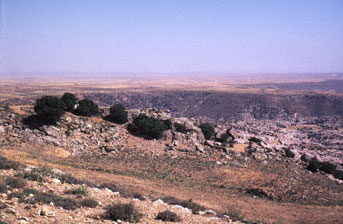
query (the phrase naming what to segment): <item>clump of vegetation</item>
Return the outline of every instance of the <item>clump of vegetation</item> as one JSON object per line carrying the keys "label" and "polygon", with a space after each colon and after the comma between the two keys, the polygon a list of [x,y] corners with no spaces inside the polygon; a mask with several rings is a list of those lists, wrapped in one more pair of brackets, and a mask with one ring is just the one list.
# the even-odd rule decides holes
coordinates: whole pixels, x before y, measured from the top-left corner
{"label": "clump of vegetation", "polygon": [[7,186],[2,182],[0,182],[0,193],[6,192],[7,190]]}
{"label": "clump of vegetation", "polygon": [[191,209],[193,214],[198,214],[200,210],[201,211],[205,210],[205,207],[202,206],[192,201],[194,200],[190,199],[189,200],[185,200],[181,201],[180,205],[187,208]]}
{"label": "clump of vegetation", "polygon": [[136,192],[132,194],[133,196],[133,198],[138,199],[142,201],[146,200],[145,199],[145,197],[140,193]]}
{"label": "clump of vegetation", "polygon": [[166,130],[168,130],[172,129],[172,123],[171,119],[166,119],[168,120],[162,120],[164,123],[166,127]]}
{"label": "clump of vegetation", "polygon": [[76,110],[74,112],[76,115],[85,116],[89,117],[98,115],[99,113],[99,108],[97,104],[93,101],[88,99],[78,100],[78,106]]}
{"label": "clump of vegetation", "polygon": [[86,198],[87,199],[82,199],[84,200],[80,201],[80,205],[83,207],[95,208],[97,207],[99,203],[95,200],[94,199]]}
{"label": "clump of vegetation", "polygon": [[246,188],[246,193],[251,194],[249,195],[256,196],[262,198],[267,198],[265,199],[273,200],[273,197],[269,195],[261,189],[257,188],[248,188],[247,190]]}
{"label": "clump of vegetation", "polygon": [[259,145],[261,144],[261,140],[255,137],[251,137],[250,139],[249,137],[249,144],[251,144],[253,142]]}
{"label": "clump of vegetation", "polygon": [[205,210],[205,207],[202,206],[194,202],[193,201],[192,199],[186,200],[180,200],[174,197],[170,196],[165,196],[167,197],[163,197],[162,200],[167,203],[173,205],[180,205],[186,208],[187,208],[191,209],[193,214],[198,214],[200,210],[201,211]]}
{"label": "clump of vegetation", "polygon": [[294,151],[293,153],[290,149],[286,148],[285,151],[285,156],[289,158],[294,158],[295,156]]}
{"label": "clump of vegetation", "polygon": [[322,162],[320,161],[315,157],[313,157],[310,161],[306,169],[312,172],[316,172],[320,171],[324,172],[328,174],[332,174],[335,178],[343,180],[343,172],[337,169],[337,166],[327,161]]}
{"label": "clump of vegetation", "polygon": [[136,196],[139,199],[138,197],[142,197],[144,196],[139,196],[139,193],[133,193],[127,189],[120,186],[118,186],[112,183],[104,183],[96,187],[102,189],[106,188],[114,192],[119,192],[121,196],[122,196],[126,198],[132,198]]}
{"label": "clump of vegetation", "polygon": [[72,112],[75,108],[76,103],[77,105],[77,98],[74,94],[70,93],[66,92],[68,93],[64,93],[64,94],[61,98],[62,102],[63,101],[65,105],[65,110],[69,112]]}
{"label": "clump of vegetation", "polygon": [[161,138],[164,131],[168,129],[168,122],[155,118],[147,116],[143,114],[139,115],[133,119],[133,124],[129,125],[129,131],[134,134],[137,135],[141,136],[148,139],[157,139]]}
{"label": "clump of vegetation", "polygon": [[26,172],[19,174],[20,177],[33,181],[43,182],[44,181],[44,177],[38,172],[34,171],[29,171],[31,172]]}
{"label": "clump of vegetation", "polygon": [[156,220],[168,221],[173,222],[181,222],[182,220],[177,214],[168,210],[161,212],[156,216]]}
{"label": "clump of vegetation", "polygon": [[210,140],[215,134],[215,132],[214,128],[211,124],[207,123],[202,123],[200,126],[200,128],[202,131],[204,135],[206,140]]}
{"label": "clump of vegetation", "polygon": [[142,216],[135,207],[132,203],[124,204],[119,203],[119,204],[112,205],[107,207],[106,209],[105,218],[115,221],[119,220],[129,222],[135,222],[135,223],[139,222]]}
{"label": "clump of vegetation", "polygon": [[316,157],[315,157],[314,158],[313,157],[309,163],[309,165],[305,168],[308,170],[312,172],[317,172],[320,168],[321,164],[320,163]]}
{"label": "clump of vegetation", "polygon": [[175,130],[178,132],[186,134],[187,132],[185,125],[177,123],[174,123]]}
{"label": "clump of vegetation", "polygon": [[124,124],[124,123],[128,122],[128,116],[127,112],[122,104],[116,104],[112,106],[111,106],[110,110],[110,114],[104,118],[107,120],[116,123],[120,124]]}
{"label": "clump of vegetation", "polygon": [[62,182],[60,183],[76,184],[87,184],[87,182],[85,181],[80,180],[69,174],[59,174],[61,175],[57,175],[56,178],[57,178]]}
{"label": "clump of vegetation", "polygon": [[225,133],[221,134],[221,135],[219,139],[218,138],[219,142],[223,143],[227,142],[227,141],[229,137],[230,136],[226,133]]}
{"label": "clump of vegetation", "polygon": [[21,188],[25,187],[27,183],[26,182],[25,180],[21,178],[11,177],[7,177],[5,181],[6,185],[12,188]]}
{"label": "clump of vegetation", "polygon": [[39,120],[46,124],[56,124],[56,122],[60,120],[60,118],[64,115],[65,111],[64,109],[65,105],[58,97],[52,96],[42,96],[42,97],[36,100],[36,103],[34,107],[34,111],[35,111],[37,115]]}
{"label": "clump of vegetation", "polygon": [[[58,195],[48,193],[40,192],[34,189],[29,188],[25,188],[22,192],[14,192],[8,195],[9,200],[14,197],[18,198],[21,203],[28,203],[33,204],[38,203],[49,204],[52,202],[57,207],[61,207],[67,210],[73,210],[77,208],[77,204],[76,201],[70,198],[64,198]],[[35,195],[32,197],[27,197],[31,194]]]}
{"label": "clump of vegetation", "polygon": [[15,161],[8,160],[5,158],[1,156],[0,157],[0,169],[7,170],[11,169],[18,170],[20,168],[20,164],[17,162],[13,162]]}
{"label": "clump of vegetation", "polygon": [[87,195],[88,193],[87,189],[84,187],[76,187],[78,188],[73,188],[66,191],[65,192],[66,194],[81,195]]}
{"label": "clump of vegetation", "polygon": [[43,166],[41,167],[32,169],[31,171],[26,171],[24,172],[19,174],[18,176],[32,181],[36,181],[41,182],[45,181],[45,177],[53,177],[57,176],[53,173],[51,168],[47,166]]}

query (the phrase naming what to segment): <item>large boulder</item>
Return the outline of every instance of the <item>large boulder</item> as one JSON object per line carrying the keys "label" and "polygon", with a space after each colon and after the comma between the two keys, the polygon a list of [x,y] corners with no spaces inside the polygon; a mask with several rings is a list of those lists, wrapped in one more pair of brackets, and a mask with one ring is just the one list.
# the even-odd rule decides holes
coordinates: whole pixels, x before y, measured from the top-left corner
{"label": "large boulder", "polygon": [[186,131],[189,132],[193,131],[197,128],[196,127],[192,121],[187,118],[174,118],[174,123],[177,123],[184,126]]}

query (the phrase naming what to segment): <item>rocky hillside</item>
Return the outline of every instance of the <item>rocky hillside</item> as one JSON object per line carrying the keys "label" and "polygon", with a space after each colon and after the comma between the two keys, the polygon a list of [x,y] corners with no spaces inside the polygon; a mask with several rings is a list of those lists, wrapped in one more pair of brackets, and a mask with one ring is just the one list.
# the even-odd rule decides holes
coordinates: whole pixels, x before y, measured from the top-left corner
{"label": "rocky hillside", "polygon": [[99,93],[93,94],[86,94],[83,96],[94,100],[103,106],[110,106],[115,102],[119,102],[132,109],[137,108],[143,109],[149,107],[155,107],[162,110],[170,110],[174,116],[197,117],[206,117],[211,119],[227,121],[228,120],[243,120],[247,118],[264,119],[280,119],[287,120],[291,117],[302,117],[343,116],[343,96],[338,96],[313,93],[292,95],[278,94],[248,93],[218,92],[212,91],[157,91],[153,92],[118,92],[111,94],[103,94]]}
{"label": "rocky hillside", "polygon": [[[25,118],[33,114],[32,106],[0,106],[0,142],[2,149],[28,153],[30,159],[44,156],[46,162],[76,167],[91,171],[125,175],[156,181],[167,181],[170,186],[185,184],[189,189],[198,184],[201,189],[210,188],[212,193],[224,191],[226,196],[249,197],[278,202],[295,202],[329,206],[342,204],[342,169],[343,121],[333,116],[321,117],[320,123],[317,117],[294,117],[288,121],[271,119],[256,120],[252,118],[248,120],[227,122],[211,122],[214,129],[214,136],[207,140],[200,126],[204,121],[196,118],[174,117],[169,110],[159,110],[155,108],[129,110],[129,123],[138,113],[164,120],[171,120],[171,128],[165,131],[161,140],[148,140],[131,134],[128,130],[128,124],[119,125],[111,123],[99,117],[81,117],[67,112],[55,126],[30,127],[24,123]],[[25,163],[15,165],[1,157],[1,165],[9,164],[1,174],[2,199],[0,205],[1,220],[10,223],[49,223],[57,221],[63,223],[111,223],[106,215],[107,207],[112,204],[132,202],[142,216],[141,223],[162,223],[155,219],[158,213],[167,210],[173,211],[186,223],[221,223],[233,221],[249,223],[259,223],[263,221],[252,221],[234,213],[227,213],[199,204],[193,204],[187,198],[181,199],[166,197],[153,197],[127,190],[112,183],[99,183],[75,178],[61,171],[29,166]],[[239,169],[240,176],[231,176],[228,180],[222,176]],[[95,199],[94,208],[88,208],[88,203],[83,199]],[[259,177],[245,178],[246,173],[250,172]],[[196,209],[194,214],[186,207]],[[174,205],[165,204],[160,198]],[[22,183],[12,185],[13,181]],[[317,189],[309,190],[315,185]],[[216,197],[211,193],[208,197]],[[223,140],[225,133],[228,137]]]}

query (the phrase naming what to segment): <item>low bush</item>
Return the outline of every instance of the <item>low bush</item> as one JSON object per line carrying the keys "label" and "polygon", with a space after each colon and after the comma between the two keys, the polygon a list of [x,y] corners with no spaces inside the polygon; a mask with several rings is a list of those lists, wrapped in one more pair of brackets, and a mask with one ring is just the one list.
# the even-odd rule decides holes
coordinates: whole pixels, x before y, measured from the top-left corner
{"label": "low bush", "polygon": [[173,222],[181,222],[182,220],[177,214],[168,210],[161,212],[156,216],[156,220],[168,221]]}
{"label": "low bush", "polygon": [[269,195],[261,189],[257,188],[248,188],[247,190],[246,188],[246,193],[250,194],[250,195],[262,198],[267,198],[265,199],[273,200],[273,197]]}
{"label": "low bush", "polygon": [[119,192],[119,187],[116,185],[112,183],[104,183],[98,186],[99,189],[104,189],[106,188],[114,192]]}
{"label": "low bush", "polygon": [[26,172],[19,174],[20,177],[33,181],[43,182],[45,180],[43,176],[38,172],[34,171],[29,171],[31,172]]}
{"label": "low bush", "polygon": [[0,157],[0,169],[7,170],[11,169],[18,170],[20,168],[20,164],[17,162],[13,162],[15,161],[8,160],[5,158],[1,156]]}
{"label": "low bush", "polygon": [[166,203],[167,203],[171,205],[180,205],[186,208],[187,208],[191,209],[193,214],[196,214],[200,212],[198,211],[202,211],[206,208],[194,202],[193,201],[192,199],[186,200],[180,200],[172,196],[167,196],[162,198],[162,200]]}
{"label": "low bush", "polygon": [[105,218],[115,221],[119,220],[129,222],[135,222],[135,223],[139,222],[142,216],[135,207],[132,203],[127,204],[123,204],[119,203],[119,204],[112,205],[107,207],[106,209]]}
{"label": "low bush", "polygon": [[177,123],[174,123],[175,130],[178,132],[186,134],[187,132],[185,125]]}
{"label": "low bush", "polygon": [[136,192],[132,194],[133,196],[133,198],[138,199],[142,201],[146,200],[145,199],[145,197],[140,193]]}
{"label": "low bush", "polygon": [[69,112],[72,112],[73,111],[75,106],[77,102],[77,98],[74,94],[70,93],[63,93],[65,94],[61,97],[61,101],[63,101],[65,105],[65,110]]}
{"label": "low bush", "polygon": [[[28,203],[33,204],[38,203],[49,204],[52,202],[57,207],[61,207],[64,209],[69,210],[73,210],[77,208],[77,204],[76,201],[70,198],[64,198],[58,195],[48,193],[40,192],[34,189],[28,188],[26,189],[25,189],[21,192],[14,192],[8,195],[9,200],[14,197],[18,198],[21,203]],[[35,197],[27,197],[31,194],[35,195],[33,196]]]}
{"label": "low bush", "polygon": [[123,105],[121,104],[116,104],[112,106],[111,106],[110,110],[110,114],[104,118],[107,120],[116,123],[120,124],[124,124],[124,123],[128,122],[128,114]]}
{"label": "low bush", "polygon": [[171,119],[166,119],[168,120],[162,120],[166,127],[166,130],[168,130],[172,129],[172,124]]}
{"label": "low bush", "polygon": [[219,140],[218,138],[219,142],[223,143],[227,142],[227,141],[229,137],[230,136],[226,133],[225,133],[221,134],[220,139]]}
{"label": "low bush", "polygon": [[66,194],[81,195],[87,195],[88,193],[86,188],[82,187],[76,187],[78,188],[73,188],[66,191],[65,192]]}
{"label": "low bush", "polygon": [[97,104],[93,101],[88,99],[83,99],[85,100],[79,100],[78,102],[78,106],[76,110],[73,112],[77,115],[90,117],[91,116],[95,116],[99,114],[99,108]]}
{"label": "low bush", "polygon": [[315,157],[311,159],[311,160],[306,168],[308,170],[312,172],[318,172],[319,168],[320,170],[321,165],[317,158]]}
{"label": "low bush", "polygon": [[172,205],[180,205],[180,200],[172,196],[166,196],[160,199],[162,200],[166,203]]}
{"label": "low bush", "polygon": [[181,201],[180,205],[187,208],[191,209],[193,214],[198,214],[200,210],[201,211],[205,210],[205,207],[202,206],[192,201],[194,200],[190,199],[189,200],[185,200]]}
{"label": "low bush", "polygon": [[25,180],[21,178],[11,177],[7,177],[5,181],[6,185],[12,188],[21,188],[25,187],[27,183],[26,182]]}
{"label": "low bush", "polygon": [[210,140],[215,134],[215,132],[214,128],[211,124],[207,123],[202,123],[200,126],[200,128],[202,131],[206,140]]}
{"label": "low bush", "polygon": [[139,115],[133,119],[133,124],[129,124],[128,130],[133,134],[141,136],[148,139],[158,139],[162,137],[163,132],[169,128],[167,122],[159,119],[147,116],[143,114]]}
{"label": "low bush", "polygon": [[[121,196],[122,196],[126,198],[133,198],[135,195],[135,193],[133,193],[127,189],[120,186],[118,186],[112,183],[104,183],[98,186],[97,187],[101,189],[107,188],[108,189],[114,192],[119,192]],[[137,194],[136,196],[138,196]]]}
{"label": "low bush", "polygon": [[0,193],[3,193],[7,191],[7,187],[4,183],[0,182]]}
{"label": "low bush", "polygon": [[80,205],[83,207],[85,207],[94,208],[98,206],[98,202],[97,201],[93,199],[88,198],[86,199],[82,199],[84,200],[80,201]]}
{"label": "low bush", "polygon": [[249,143],[251,144],[253,142],[259,145],[261,144],[261,140],[255,137],[251,137],[250,139],[249,137]]}
{"label": "low bush", "polygon": [[84,184],[85,182],[76,178],[73,176],[69,174],[63,174],[55,176],[62,182],[60,183],[76,184]]}
{"label": "low bush", "polygon": [[333,163],[326,161],[324,162],[322,162],[320,168],[320,170],[324,172],[329,174],[333,174],[333,175],[337,172],[337,168],[336,165],[333,164]]}

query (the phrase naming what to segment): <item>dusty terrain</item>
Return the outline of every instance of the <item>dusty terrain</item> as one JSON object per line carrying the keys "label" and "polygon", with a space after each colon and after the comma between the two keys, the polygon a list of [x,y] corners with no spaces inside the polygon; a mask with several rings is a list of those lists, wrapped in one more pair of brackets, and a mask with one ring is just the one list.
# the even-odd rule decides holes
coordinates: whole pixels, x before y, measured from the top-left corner
{"label": "dusty terrain", "polygon": [[[81,82],[44,80],[40,83],[35,81],[27,85],[27,80],[2,80],[0,92],[2,100],[0,122],[1,156],[23,164],[23,168],[16,170],[1,170],[1,179],[21,173],[27,164],[39,167],[45,165],[62,171],[92,184],[85,185],[89,196],[102,204],[94,208],[79,207],[74,210],[60,209],[54,205],[37,203],[29,206],[15,198],[8,199],[9,191],[2,194],[1,204],[7,204],[6,208],[0,209],[0,220],[9,223],[112,223],[102,217],[107,205],[117,202],[133,202],[143,215],[141,223],[163,223],[154,219],[157,213],[166,209],[174,211],[187,223],[227,223],[234,220],[239,223],[340,223],[343,217],[343,186],[338,171],[336,177],[331,173],[322,171],[312,173],[306,169],[310,158],[318,157],[321,162],[330,162],[340,170],[342,166],[342,135],[343,125],[341,117],[343,101],[341,95],[330,92],[298,92],[237,86],[237,82],[226,83],[219,79],[209,84],[208,80],[178,80],[166,84],[160,80],[147,84],[150,80],[121,80],[115,83],[108,81],[107,85],[100,81],[90,89],[91,79]],[[174,122],[186,122],[190,127],[188,134],[181,134],[173,130],[167,131],[161,141],[147,140],[131,135],[124,125],[113,124],[98,117],[88,118],[67,113],[56,126],[34,128],[23,125],[23,118],[33,114],[32,104],[37,97],[43,95],[60,95],[66,91],[74,92],[79,96],[93,99],[106,109],[115,102],[121,102],[131,109],[130,114],[143,112],[155,116],[166,116]],[[215,124],[217,134],[230,127],[236,138],[233,146],[224,146],[216,141],[205,141],[198,126],[204,119]],[[77,196],[66,195],[63,191],[82,185],[54,182],[52,176],[41,182],[28,180],[27,186],[43,192],[51,192],[78,200]],[[166,196],[172,196],[182,200],[191,199],[209,211],[195,214],[184,208],[155,201]],[[112,183],[123,189],[119,194],[96,186],[105,183]],[[262,144],[254,144],[249,148],[249,140],[252,136],[262,139]],[[54,215],[48,216],[36,215],[45,207]],[[134,199],[133,194],[144,195],[146,200]],[[296,100],[300,106],[280,106],[287,102],[291,105]],[[245,81],[239,84],[258,84],[258,81]],[[320,82],[324,79],[320,77],[314,81]],[[307,81],[306,77],[297,81]],[[295,154],[290,156],[288,150]],[[305,154],[307,159],[302,159]]]}

